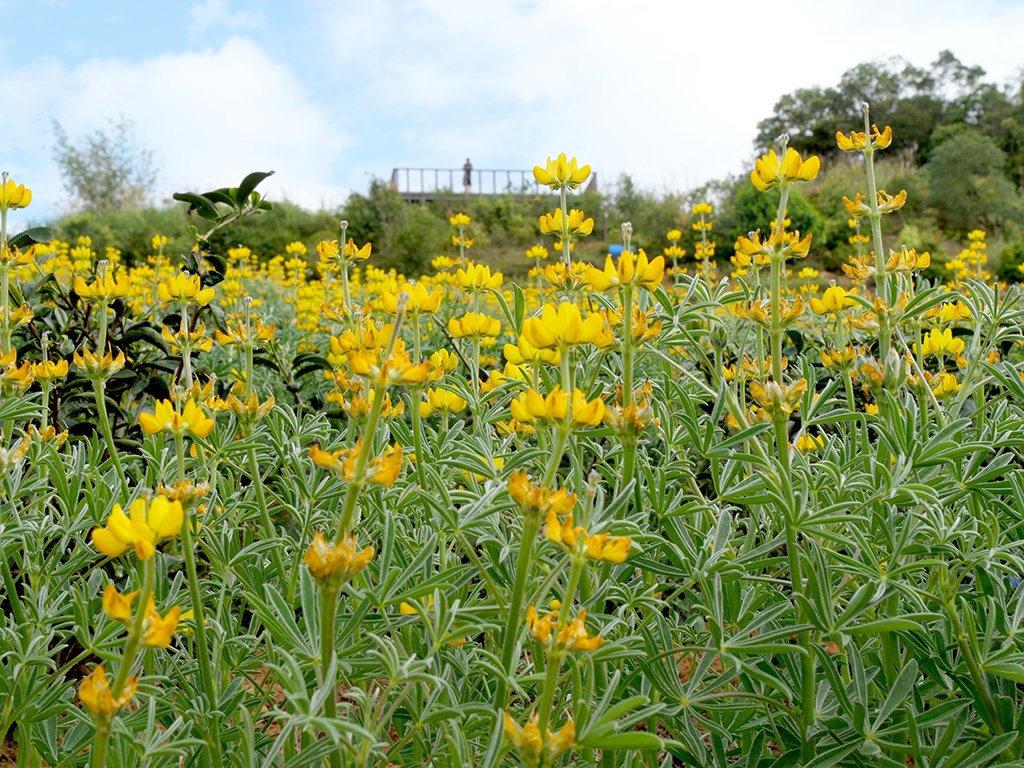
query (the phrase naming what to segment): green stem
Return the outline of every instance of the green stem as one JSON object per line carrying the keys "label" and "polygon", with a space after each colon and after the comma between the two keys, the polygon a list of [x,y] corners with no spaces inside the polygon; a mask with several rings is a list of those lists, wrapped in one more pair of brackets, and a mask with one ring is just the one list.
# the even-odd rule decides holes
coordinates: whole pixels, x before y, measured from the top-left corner
{"label": "green stem", "polygon": [[[269,513],[260,467],[258,463],[254,445],[250,442],[248,450],[249,468],[265,536],[270,540],[277,538],[277,532]],[[287,570],[285,565],[281,547],[272,547],[271,556],[278,577],[279,583],[284,584],[286,580]]]}
{"label": "green stem", "polygon": [[151,557],[143,562],[143,584],[139,595],[134,603],[135,612],[129,631],[121,661],[111,689],[111,694],[115,699],[121,696],[130,671],[142,642],[146,613],[155,580],[155,559]]}
{"label": "green stem", "polygon": [[126,477],[119,454],[114,443],[112,432],[106,409],[105,396],[102,383],[94,380],[94,391],[100,428],[103,435],[110,455],[120,482],[122,495],[127,498],[129,491]]}
{"label": "green stem", "polygon": [[91,768],[106,768],[107,764],[106,758],[111,730],[111,723],[109,718],[103,715],[97,715],[94,720],[96,729],[95,738],[90,758],[90,764]]}
{"label": "green stem", "polygon": [[540,522],[531,513],[525,519],[516,566],[516,574],[509,605],[508,619],[506,623],[501,654],[501,667],[503,674],[498,682],[495,700],[499,712],[507,707],[508,687],[508,680],[513,674],[513,656],[521,628],[521,615],[527,577],[532,561],[532,557]]}
{"label": "green stem", "polygon": [[971,644],[971,639],[966,632],[960,619],[954,597],[946,601],[945,607],[960,651],[968,668],[974,687],[981,700],[987,716],[998,736],[1005,732],[998,717],[993,699],[983,672],[974,656]]}
{"label": "green stem", "polygon": [[[186,506],[184,522],[181,531],[183,552],[195,627],[196,651],[202,688],[211,710],[207,742],[209,754],[214,768],[219,768],[222,764],[219,735],[218,718],[211,713],[216,710],[219,700],[210,663],[210,657],[205,622],[205,612],[200,592],[192,534],[192,510]],[[185,480],[184,461],[184,436],[176,433],[175,440],[178,463],[178,481],[183,484]]]}
{"label": "green stem", "polygon": [[[321,684],[331,688],[324,702],[324,713],[327,718],[334,720],[337,716],[337,710],[334,687],[334,681],[328,681],[327,676],[335,654],[334,644],[338,597],[338,591],[336,587],[325,586],[321,592],[320,660],[320,672]],[[331,751],[328,758],[331,768],[342,768],[342,754],[340,749]]]}

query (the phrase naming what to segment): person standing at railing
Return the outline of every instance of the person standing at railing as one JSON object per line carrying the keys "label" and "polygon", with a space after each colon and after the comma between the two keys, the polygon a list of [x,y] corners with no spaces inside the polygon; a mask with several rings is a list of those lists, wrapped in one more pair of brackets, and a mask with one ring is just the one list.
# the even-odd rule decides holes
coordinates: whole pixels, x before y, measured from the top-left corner
{"label": "person standing at railing", "polygon": [[473,167],[469,158],[467,158],[463,168],[464,173],[463,178],[463,184],[466,192],[470,191],[472,180],[472,171]]}

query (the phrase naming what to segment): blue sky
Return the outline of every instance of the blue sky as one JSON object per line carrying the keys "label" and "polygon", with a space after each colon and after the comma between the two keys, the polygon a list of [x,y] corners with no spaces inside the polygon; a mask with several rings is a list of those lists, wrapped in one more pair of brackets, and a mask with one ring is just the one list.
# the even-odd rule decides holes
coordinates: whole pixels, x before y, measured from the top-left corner
{"label": "blue sky", "polygon": [[1024,1],[907,0],[877,6],[868,31],[860,31],[851,5],[798,0],[776,6],[780,15],[769,25],[763,1],[733,0],[697,4],[680,0],[544,0],[421,0],[165,1],[0,0],[0,98],[8,108],[0,165],[35,191],[26,219],[36,221],[63,211],[67,200],[52,155],[54,118],[74,138],[107,125],[121,114],[134,122],[138,142],[156,153],[159,201],[175,191],[234,183],[251,169],[278,171],[267,187],[274,197],[290,199],[312,208],[335,206],[396,166],[459,167],[468,155],[477,168],[527,168],[562,150],[593,166],[606,186],[624,171],[653,191],[682,190],[748,166],[755,128],[781,94],[803,86],[830,84],[857,62],[899,55],[924,66],[946,47],[999,82],[1010,79],[1024,64],[1014,33],[1024,30]]}

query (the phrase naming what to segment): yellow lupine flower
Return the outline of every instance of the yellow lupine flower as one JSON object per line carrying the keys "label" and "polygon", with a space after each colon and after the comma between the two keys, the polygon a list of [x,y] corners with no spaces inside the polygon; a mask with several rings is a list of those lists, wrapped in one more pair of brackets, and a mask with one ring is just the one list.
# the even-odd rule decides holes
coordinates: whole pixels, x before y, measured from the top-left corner
{"label": "yellow lupine flower", "polygon": [[531,483],[526,473],[522,471],[517,471],[510,476],[507,486],[509,494],[518,505],[526,511],[563,515],[567,513],[575,506],[577,499],[576,494],[572,494],[563,488],[552,490]]}
{"label": "yellow lupine flower", "polygon": [[421,415],[425,418],[435,413],[459,413],[467,407],[467,400],[452,392],[441,388],[432,388],[425,392],[427,399],[420,404]]}
{"label": "yellow lupine flower", "polygon": [[139,423],[145,433],[153,435],[163,431],[167,431],[174,435],[182,435],[189,433],[200,438],[206,438],[212,430],[215,424],[214,420],[207,417],[202,407],[191,398],[184,406],[180,414],[175,408],[175,404],[170,400],[157,401],[154,405],[154,414],[145,413],[139,414]]}
{"label": "yellow lupine flower", "polygon": [[355,535],[345,536],[337,546],[328,542],[321,532],[317,532],[302,561],[316,580],[321,581],[332,579],[346,581],[366,567],[374,555],[374,547],[368,546],[357,552]]}
{"label": "yellow lupine flower", "polygon": [[124,594],[120,593],[112,582],[105,587],[102,599],[102,611],[111,618],[126,624],[130,623],[132,616],[131,604],[138,594],[139,590]]}
{"label": "yellow lupine flower", "polygon": [[65,377],[68,373],[69,368],[67,359],[63,359],[55,362],[48,360],[33,364],[32,369],[33,378],[37,381],[42,382],[49,382],[56,379]]}
{"label": "yellow lupine flower", "polygon": [[81,370],[90,378],[106,378],[118,372],[124,367],[126,361],[123,351],[112,357],[110,351],[100,357],[86,349],[79,353],[74,353],[73,360],[77,368]]}
{"label": "yellow lupine flower", "polygon": [[149,500],[142,498],[136,499],[129,508],[129,516],[125,514],[120,504],[114,505],[105,527],[92,529],[91,541],[98,550],[109,557],[118,557],[130,548],[134,548],[137,556],[144,560],[153,556],[156,545],[162,540],[179,535],[184,521],[184,511],[180,502],[170,500],[161,494]]}
{"label": "yellow lupine flower", "polygon": [[580,541],[585,543],[581,554],[590,559],[612,563],[622,563],[628,555],[632,542],[631,536],[612,536],[603,533],[591,535],[581,526],[574,526],[573,516],[571,512],[562,520],[554,509],[549,509],[545,525],[545,535],[548,540],[572,554],[577,554],[577,548]]}
{"label": "yellow lupine flower", "polygon": [[820,448],[824,447],[824,439],[822,435],[813,436],[804,432],[797,440],[795,446],[800,453],[811,453],[816,451]]}
{"label": "yellow lupine flower", "polygon": [[938,398],[942,398],[955,393],[960,389],[961,385],[957,380],[955,375],[947,372],[942,372],[939,377],[938,382],[932,389],[933,394]]}
{"label": "yellow lupine flower", "polygon": [[637,253],[622,251],[617,263],[613,262],[611,255],[607,255],[603,270],[592,266],[586,274],[586,282],[593,290],[603,291],[623,285],[636,284],[652,291],[662,284],[665,262],[664,256],[658,256],[649,261],[642,248]]}
{"label": "yellow lupine flower", "polygon": [[558,386],[545,396],[531,388],[521,393],[509,403],[512,417],[520,423],[529,424],[536,422],[549,422],[554,423],[564,421],[568,411],[569,395]]}
{"label": "yellow lupine flower", "polygon": [[826,289],[823,295],[820,299],[816,297],[810,299],[810,307],[815,314],[838,314],[846,309],[856,306],[856,301],[850,297],[849,293],[840,286],[833,285]]}
{"label": "yellow lupine flower", "polygon": [[408,385],[421,383],[434,374],[434,367],[428,360],[415,365],[401,343],[397,343],[386,361],[381,361],[382,349],[353,349],[348,354],[348,367],[352,374],[369,379],[376,385],[387,386],[394,384]]}
{"label": "yellow lupine flower", "polygon": [[380,300],[381,308],[388,314],[396,314],[400,295],[404,293],[407,297],[406,306],[406,312],[411,315],[422,314],[432,314],[439,309],[443,296],[443,291],[430,292],[423,283],[405,283],[395,291],[385,290],[381,295]]}
{"label": "yellow lupine flower", "polygon": [[465,291],[480,291],[499,288],[503,281],[503,275],[499,272],[491,273],[489,266],[478,264],[471,264],[459,269],[455,272],[455,283]]}
{"label": "yellow lupine flower", "polygon": [[[331,452],[322,450],[317,444],[311,446],[309,456],[317,466],[330,470],[347,482],[356,480],[355,474],[357,458],[362,448],[362,438],[359,438],[354,447]],[[395,444],[379,457],[373,457],[368,463],[366,475],[359,480],[389,487],[396,481],[402,465],[403,453],[401,446]]]}
{"label": "yellow lupine flower", "polygon": [[501,321],[482,313],[468,312],[459,317],[450,318],[448,324],[449,333],[455,338],[476,337],[485,337],[496,338],[501,332]]}
{"label": "yellow lupine flower", "polygon": [[454,227],[465,227],[471,225],[471,218],[466,213],[459,212],[448,218],[450,225]]}
{"label": "yellow lupine flower", "polygon": [[5,178],[0,186],[0,210],[10,210],[28,207],[32,200],[32,191],[23,184],[16,184],[13,180]]}
{"label": "yellow lupine flower", "polygon": [[750,178],[753,185],[761,192],[777,186],[786,186],[798,181],[811,181],[816,177],[820,169],[820,158],[813,155],[804,160],[796,150],[791,147],[786,150],[781,162],[773,149],[756,161],[755,168],[751,173]]}
{"label": "yellow lupine flower", "polygon": [[560,236],[567,234],[571,237],[591,235],[594,227],[594,219],[587,217],[582,210],[571,209],[565,218],[560,207],[549,213],[539,216],[538,223],[541,233]]}
{"label": "yellow lupine flower", "polygon": [[146,611],[143,640],[145,647],[164,648],[169,646],[181,617],[182,612],[180,606],[174,606],[163,617],[155,608],[155,602],[151,594]]}
{"label": "yellow lupine flower", "polygon": [[365,260],[369,258],[372,252],[372,245],[369,241],[361,247],[357,247],[353,238],[350,238],[341,250],[342,255],[347,261]]}
{"label": "yellow lupine flower", "polygon": [[429,359],[432,366],[436,369],[442,370],[447,373],[456,369],[459,364],[459,359],[456,354],[446,349],[441,348],[432,354]]}
{"label": "yellow lupine flower", "polygon": [[590,636],[585,627],[586,610],[581,610],[578,616],[565,624],[559,631],[556,642],[567,651],[593,651],[602,645],[604,639],[601,635]]}
{"label": "yellow lupine flower", "polygon": [[137,676],[132,676],[126,680],[120,696],[114,699],[106,675],[105,665],[101,663],[95,668],[93,672],[81,681],[78,692],[79,698],[85,708],[95,717],[111,717],[130,701],[137,689]]}
{"label": "yellow lupine flower", "polygon": [[948,328],[941,330],[934,328],[923,337],[921,351],[924,356],[938,356],[949,355],[957,358],[961,356],[965,350],[965,342],[961,338],[953,336],[952,329]]}
{"label": "yellow lupine flower", "polygon": [[158,297],[165,303],[177,302],[184,303],[194,303],[200,306],[206,306],[212,301],[215,295],[214,288],[202,288],[199,276],[183,272],[168,278],[157,286]]}
{"label": "yellow lupine flower", "polygon": [[84,278],[77,276],[74,281],[74,292],[85,301],[93,301],[107,303],[111,302],[115,299],[129,296],[132,291],[131,281],[126,273],[122,272],[113,278],[109,273],[95,278],[92,283],[87,283]]}
{"label": "yellow lupine flower", "polygon": [[503,723],[504,733],[525,766],[552,766],[558,764],[560,755],[572,747],[576,737],[574,720],[570,719],[555,734],[548,730],[543,739],[541,735],[536,712],[532,714],[521,729],[508,712],[503,712]]}
{"label": "yellow lupine flower", "polygon": [[595,427],[603,421],[606,413],[606,407],[604,402],[600,397],[588,401],[585,394],[580,389],[574,389],[572,399],[572,425],[583,427]]}
{"label": "yellow lupine flower", "polygon": [[892,130],[890,126],[886,126],[880,133],[877,126],[872,124],[870,137],[864,132],[851,131],[848,136],[838,131],[835,136],[838,148],[843,151],[862,151],[869,148],[874,149],[885,149],[891,144],[892,136]]}
{"label": "yellow lupine flower", "polygon": [[576,189],[588,178],[591,172],[591,168],[588,164],[580,168],[576,157],[568,159],[565,153],[561,153],[553,160],[548,156],[545,167],[535,166],[533,172],[534,176],[538,183],[548,186],[552,189]]}
{"label": "yellow lupine flower", "polygon": [[556,348],[539,348],[532,346],[526,336],[520,336],[515,344],[504,344],[503,353],[508,362],[515,365],[529,364],[535,366],[544,363],[556,366],[560,364],[561,356],[560,350]]}
{"label": "yellow lupine flower", "polygon": [[596,312],[583,319],[579,306],[572,302],[562,302],[557,305],[551,304],[544,304],[540,315],[526,319],[523,324],[522,335],[530,345],[537,349],[554,348],[564,346],[596,343],[604,332],[605,318]]}

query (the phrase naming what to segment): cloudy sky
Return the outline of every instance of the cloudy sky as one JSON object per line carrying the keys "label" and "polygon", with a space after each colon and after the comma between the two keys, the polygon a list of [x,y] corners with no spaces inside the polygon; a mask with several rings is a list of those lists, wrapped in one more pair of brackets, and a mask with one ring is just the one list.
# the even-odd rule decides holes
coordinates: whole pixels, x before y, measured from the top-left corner
{"label": "cloudy sky", "polygon": [[562,150],[592,165],[606,185],[624,171],[653,191],[681,190],[744,168],[752,156],[756,123],[768,114],[779,96],[798,87],[832,84],[857,62],[900,56],[923,67],[945,48],[1002,83],[1021,71],[1024,56],[1016,41],[1024,27],[1024,0],[908,0],[872,5],[867,25],[859,21],[870,6],[800,0],[772,4],[757,0],[631,0],[277,0],[90,0],[0,0],[0,100],[6,106],[0,165],[35,190],[29,221],[60,213],[68,200],[52,157],[55,119],[74,140],[123,116],[133,122],[138,143],[155,152],[159,200],[176,191],[234,184],[249,170],[276,170],[266,187],[275,199],[286,198],[312,208],[337,206],[350,191],[363,191],[372,177],[389,177],[392,167],[460,167],[468,155],[476,168],[527,168]]}

